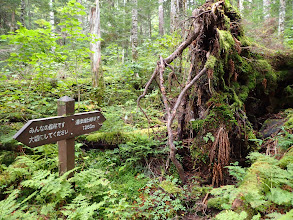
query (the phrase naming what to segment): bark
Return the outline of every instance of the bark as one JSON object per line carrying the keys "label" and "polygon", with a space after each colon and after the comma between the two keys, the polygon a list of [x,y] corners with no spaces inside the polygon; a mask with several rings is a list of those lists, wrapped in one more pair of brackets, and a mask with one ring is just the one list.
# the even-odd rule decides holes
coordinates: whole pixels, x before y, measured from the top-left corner
{"label": "bark", "polygon": [[51,0],[49,1],[50,13],[50,21],[52,32],[54,31],[55,27],[55,16],[53,6],[53,0]]}
{"label": "bark", "polygon": [[181,16],[185,13],[186,9],[187,0],[179,0],[177,1],[178,9],[178,10]]}
{"label": "bark", "polygon": [[170,18],[170,31],[171,33],[174,32],[176,28],[177,18],[178,14],[177,16],[177,1],[175,0],[171,0]]}
{"label": "bark", "polygon": [[244,0],[239,0],[239,7],[240,13],[243,13],[244,7],[244,6],[243,4]]}
{"label": "bark", "polygon": [[16,30],[15,23],[15,10],[13,10],[11,16],[10,31],[13,32]]}
{"label": "bark", "polygon": [[149,30],[149,37],[151,40],[152,34],[152,22],[151,15],[149,12],[148,16],[148,20]]}
{"label": "bark", "polygon": [[133,4],[134,4],[132,11],[132,29],[131,34],[132,52],[132,58],[135,62],[138,58],[138,53],[137,49],[138,43],[138,17],[137,4],[137,0],[133,0]]}
{"label": "bark", "polygon": [[285,14],[286,4],[285,0],[280,0],[279,18],[279,22],[278,33],[280,35],[284,33],[285,25]]}
{"label": "bark", "polygon": [[[81,24],[83,23],[83,16],[79,15],[78,14],[78,19]],[[82,0],[77,0],[78,3],[82,5]]]}
{"label": "bark", "polygon": [[90,44],[90,50],[94,53],[91,53],[91,58],[92,78],[92,83],[93,87],[99,87],[99,85],[101,85],[103,77],[101,67],[101,44],[100,37],[101,39],[100,20],[100,15],[99,0],[96,0],[96,7],[92,7],[91,9],[90,16],[90,32],[92,36],[92,41]]}
{"label": "bark", "polygon": [[25,11],[26,5],[25,4],[25,0],[21,0],[21,10],[20,21],[23,27],[25,27]]}
{"label": "bark", "polygon": [[263,0],[263,9],[264,19],[266,20],[270,18],[270,0]]}
{"label": "bark", "polygon": [[29,29],[33,26],[31,26],[31,19],[32,21],[31,17],[32,17],[31,11],[30,0],[27,1],[28,11],[28,27]]}
{"label": "bark", "polygon": [[163,0],[159,0],[159,32],[162,37],[164,34],[164,15],[163,4]]}

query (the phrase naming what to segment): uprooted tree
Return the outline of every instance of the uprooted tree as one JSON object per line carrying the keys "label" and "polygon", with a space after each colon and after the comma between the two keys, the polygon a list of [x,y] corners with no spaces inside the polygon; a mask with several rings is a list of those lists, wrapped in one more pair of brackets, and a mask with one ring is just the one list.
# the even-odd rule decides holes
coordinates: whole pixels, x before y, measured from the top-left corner
{"label": "uprooted tree", "polygon": [[[221,1],[213,2],[209,1],[198,9],[193,10],[188,36],[168,58],[160,57],[153,73],[146,85],[143,93],[138,99],[138,105],[143,112],[147,116],[140,106],[140,101],[145,95],[153,82],[157,83],[160,90],[166,116],[168,143],[170,150],[170,158],[177,170],[182,181],[185,181],[184,165],[176,157],[177,150],[174,143],[175,137],[189,143],[187,149],[190,157],[198,155],[204,156],[208,159],[207,163],[213,185],[223,184],[224,167],[228,165],[231,157],[236,158],[245,157],[254,145],[248,140],[255,138],[252,125],[255,114],[266,114],[268,109],[278,107],[273,103],[271,98],[278,87],[276,73],[264,56],[252,51],[251,44],[244,35],[240,22],[241,17],[237,11],[230,5],[229,1]],[[185,71],[174,66],[176,61],[182,58],[183,52],[187,58],[188,67]],[[178,119],[178,125],[174,126],[174,119]],[[291,74],[285,71],[283,78]],[[258,113],[253,111],[259,109]],[[275,62],[276,66],[280,65]]]}

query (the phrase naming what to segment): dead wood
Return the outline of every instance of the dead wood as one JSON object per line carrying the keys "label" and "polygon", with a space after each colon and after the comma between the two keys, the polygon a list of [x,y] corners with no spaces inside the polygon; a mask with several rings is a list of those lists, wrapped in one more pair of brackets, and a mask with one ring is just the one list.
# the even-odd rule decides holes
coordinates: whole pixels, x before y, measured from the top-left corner
{"label": "dead wood", "polygon": [[[180,44],[171,55],[164,59],[161,56],[152,75],[146,85],[143,94],[138,98],[137,103],[140,109],[149,121],[149,118],[140,105],[140,100],[145,97],[152,82],[159,78],[158,84],[167,117],[167,121],[168,143],[170,151],[169,159],[172,161],[176,168],[183,183],[185,180],[184,170],[181,163],[176,158],[177,149],[174,143],[174,132],[172,128],[172,125],[176,116],[177,116],[180,105],[185,106],[183,111],[190,111],[186,108],[188,103],[185,103],[188,99],[186,97],[187,93],[203,75],[207,72],[208,68],[205,64],[211,53],[216,53],[218,49],[217,43],[218,44],[216,27],[218,18],[217,15],[218,11],[217,8],[223,5],[223,1],[220,1],[214,4],[210,3],[212,7],[206,6],[206,10],[195,11],[193,14],[194,21],[193,21],[191,30],[188,35],[185,41]],[[189,73],[185,83],[184,81],[180,83],[178,79],[177,80],[181,90],[178,96],[175,100],[169,100],[168,95],[171,90],[167,90],[165,86],[164,76],[166,67],[171,68],[172,72],[168,78],[169,86],[170,84],[171,77],[175,76],[174,68],[170,65],[175,59],[180,57],[185,49],[189,47],[191,48],[191,60]],[[212,39],[208,40],[211,45],[207,45],[204,39],[208,36]],[[209,80],[212,76],[212,72],[209,69]],[[184,114],[180,120],[185,120]],[[209,84],[209,90],[212,90],[210,83]],[[217,47],[212,47],[214,42]],[[203,108],[203,112],[207,111]],[[219,165],[222,169],[222,164]],[[167,167],[169,163],[167,160]],[[184,103],[182,103],[183,99]]]}

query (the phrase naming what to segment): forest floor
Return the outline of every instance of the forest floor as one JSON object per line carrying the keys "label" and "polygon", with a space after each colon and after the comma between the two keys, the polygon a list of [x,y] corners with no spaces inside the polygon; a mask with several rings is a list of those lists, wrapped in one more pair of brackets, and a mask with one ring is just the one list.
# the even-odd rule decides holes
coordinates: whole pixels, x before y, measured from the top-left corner
{"label": "forest floor", "polygon": [[[53,144],[34,148],[25,147],[11,138],[21,128],[27,119],[56,115],[56,95],[47,93],[45,97],[39,98],[28,88],[29,96],[20,90],[21,84],[8,80],[6,85],[1,87],[1,93],[5,95],[5,102],[1,103],[1,153],[1,171],[0,178],[1,186],[0,216],[6,219],[27,218],[80,218],[77,216],[86,216],[96,219],[169,219],[173,218],[184,219],[290,219],[292,215],[292,181],[293,109],[288,109],[275,114],[260,117],[258,139],[248,140],[256,143],[257,147],[248,157],[235,162],[228,166],[229,174],[225,176],[225,183],[218,188],[213,187],[210,172],[208,156],[198,153],[192,157],[185,153],[185,149],[192,150],[192,141],[184,139],[175,143],[178,150],[178,159],[182,162],[187,180],[183,185],[173,164],[166,171],[166,164],[168,160],[168,147],[166,147],[166,130],[162,114],[154,109],[152,118],[153,128],[149,130],[143,115],[136,110],[135,103],[130,104],[127,108],[120,105],[106,106],[101,109],[107,120],[100,131],[91,134],[78,137],[76,143],[76,175],[68,180],[58,177],[57,146]],[[79,111],[89,111],[94,109],[94,103],[88,102],[79,104]],[[207,141],[213,140],[211,135]]]}

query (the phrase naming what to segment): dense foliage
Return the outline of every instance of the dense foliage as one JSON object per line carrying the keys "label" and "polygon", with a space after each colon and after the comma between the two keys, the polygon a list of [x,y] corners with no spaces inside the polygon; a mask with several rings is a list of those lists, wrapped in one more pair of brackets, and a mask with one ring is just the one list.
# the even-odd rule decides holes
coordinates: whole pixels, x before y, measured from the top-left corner
{"label": "dense foliage", "polygon": [[[177,32],[171,32],[170,19],[171,1],[163,1],[165,36],[160,36],[158,28],[158,0],[138,1],[138,23],[139,27],[138,60],[132,61],[130,39],[132,1],[111,1],[101,0],[102,62],[105,89],[103,99],[96,99],[100,89],[92,88],[89,44],[91,40],[87,16],[94,1],[55,0],[51,9],[48,1],[27,0],[8,0],[1,5],[0,12],[0,204],[0,219],[188,219],[192,218],[207,219],[291,219],[293,203],[292,191],[293,185],[293,111],[292,56],[289,50],[292,46],[292,0],[286,0],[285,32],[278,36],[279,1],[272,2],[270,8],[270,19],[264,19],[263,1],[244,1],[243,17],[240,43],[236,44],[230,32],[230,20],[226,16],[223,30],[219,31],[219,56],[210,56],[206,66],[213,71],[213,80],[217,93],[206,102],[212,106],[205,117],[192,119],[188,123],[189,138],[176,139],[174,143],[179,152],[176,157],[184,166],[187,181],[183,184],[174,165],[169,160],[166,133],[166,117],[159,90],[155,82],[150,85],[149,92],[141,103],[143,110],[147,112],[148,118],[138,109],[136,101],[153,70],[159,55],[165,58],[170,55],[185,38],[189,29],[185,22],[189,22],[192,11],[205,1],[187,1],[184,8],[181,0]],[[77,137],[75,149],[76,166],[73,177],[69,177],[69,172],[59,177],[58,168],[58,146],[54,144],[31,148],[27,147],[11,138],[29,119],[56,116],[56,100],[66,95],[76,99],[75,109],[77,113],[101,109],[106,119],[100,131]],[[211,177],[209,166],[217,160],[211,162],[208,147],[217,146],[221,129],[217,130],[219,120],[235,132],[231,142],[241,150],[231,153],[232,163],[222,169],[227,170],[225,184],[213,189],[216,180]],[[189,51],[185,51],[172,65],[179,74],[176,80],[184,78],[184,72],[188,71],[187,63],[191,56]],[[178,96],[182,84],[170,89],[171,105],[174,97]],[[226,1],[227,7],[240,16],[239,10],[230,8],[230,2]],[[50,21],[50,12],[54,12],[54,27]],[[239,1],[232,0],[231,5],[237,7]],[[243,47],[241,55],[237,50],[237,45]],[[245,107],[251,114],[247,115],[241,110]],[[259,105],[262,100],[271,105]],[[176,121],[172,128],[177,129],[179,125]],[[200,100],[195,94],[192,101]],[[237,73],[242,73],[237,83]],[[225,77],[230,70],[233,74]],[[223,136],[229,136],[223,131]]]}

